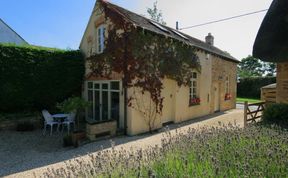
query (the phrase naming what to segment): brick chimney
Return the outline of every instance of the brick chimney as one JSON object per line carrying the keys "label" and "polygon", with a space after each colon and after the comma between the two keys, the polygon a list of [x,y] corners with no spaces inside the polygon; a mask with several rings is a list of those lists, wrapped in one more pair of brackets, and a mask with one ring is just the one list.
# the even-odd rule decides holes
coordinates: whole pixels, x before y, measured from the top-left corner
{"label": "brick chimney", "polygon": [[214,45],[214,37],[210,34],[212,33],[208,33],[208,37],[207,35],[205,38],[206,43],[212,46]]}

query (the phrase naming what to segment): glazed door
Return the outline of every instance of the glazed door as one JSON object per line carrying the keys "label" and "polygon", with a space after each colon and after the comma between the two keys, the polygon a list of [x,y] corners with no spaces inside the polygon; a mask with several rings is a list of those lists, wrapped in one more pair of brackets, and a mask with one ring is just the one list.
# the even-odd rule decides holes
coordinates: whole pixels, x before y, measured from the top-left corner
{"label": "glazed door", "polygon": [[88,88],[87,95],[87,100],[93,104],[88,109],[87,114],[87,119],[101,122],[99,121],[105,121],[113,119],[113,120],[117,120],[119,125],[119,120],[120,116],[119,112],[120,104],[120,82],[118,81],[99,81],[95,82],[87,82],[87,90]]}

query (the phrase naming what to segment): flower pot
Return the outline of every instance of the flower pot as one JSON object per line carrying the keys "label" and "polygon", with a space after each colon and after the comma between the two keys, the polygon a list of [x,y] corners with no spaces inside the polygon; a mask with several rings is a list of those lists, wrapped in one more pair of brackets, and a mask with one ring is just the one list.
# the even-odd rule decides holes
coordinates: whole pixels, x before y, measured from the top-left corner
{"label": "flower pot", "polygon": [[85,139],[86,138],[86,134],[85,131],[75,131],[71,134],[72,140],[72,144],[73,142],[74,147],[78,147],[79,145],[79,143],[80,141]]}

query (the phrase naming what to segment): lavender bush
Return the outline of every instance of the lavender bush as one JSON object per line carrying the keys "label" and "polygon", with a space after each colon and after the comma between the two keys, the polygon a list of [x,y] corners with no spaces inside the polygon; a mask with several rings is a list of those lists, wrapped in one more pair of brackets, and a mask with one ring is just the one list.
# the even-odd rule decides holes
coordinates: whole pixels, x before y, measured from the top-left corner
{"label": "lavender bush", "polygon": [[230,125],[219,128],[206,128],[201,130],[189,129],[186,133],[165,131],[161,145],[138,150],[126,150],[122,148],[117,149],[112,145],[112,149],[104,150],[94,154],[89,155],[89,159],[76,159],[66,163],[66,167],[56,170],[48,170],[43,177],[101,177],[105,178],[114,177],[193,177],[288,177],[288,138],[287,131],[276,128],[272,128],[252,126],[242,129]]}

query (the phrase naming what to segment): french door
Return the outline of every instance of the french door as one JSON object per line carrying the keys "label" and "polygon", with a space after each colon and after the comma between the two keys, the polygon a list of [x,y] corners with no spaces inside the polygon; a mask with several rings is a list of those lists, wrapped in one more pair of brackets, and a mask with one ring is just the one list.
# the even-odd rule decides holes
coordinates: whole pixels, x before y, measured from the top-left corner
{"label": "french door", "polygon": [[118,125],[119,127],[120,109],[119,111],[120,105],[120,81],[88,81],[87,84],[87,100],[92,103],[87,113],[87,118],[90,120],[94,120],[95,122],[99,122],[111,120],[117,120]]}

